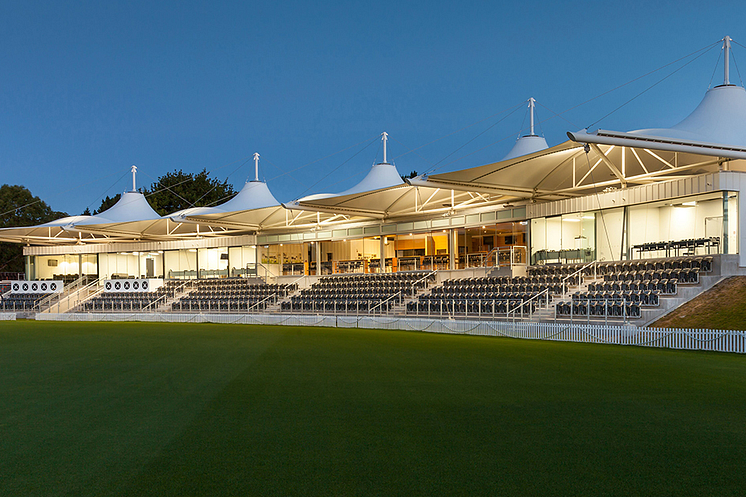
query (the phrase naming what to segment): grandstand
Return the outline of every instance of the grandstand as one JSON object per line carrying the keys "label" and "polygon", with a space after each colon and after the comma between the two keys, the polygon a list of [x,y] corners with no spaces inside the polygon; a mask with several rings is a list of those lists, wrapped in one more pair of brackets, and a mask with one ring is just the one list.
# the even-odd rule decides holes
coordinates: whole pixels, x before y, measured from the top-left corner
{"label": "grandstand", "polygon": [[[16,292],[6,284],[0,297],[0,310],[7,312],[136,313],[239,313],[392,315],[525,321],[629,323],[645,326],[730,274],[746,274],[746,252],[742,250],[746,213],[741,213],[740,191],[746,187],[746,90],[728,81],[728,55],[723,83],[707,90],[701,103],[686,119],[670,127],[623,132],[603,130],[570,132],[567,141],[551,147],[531,129],[501,160],[490,164],[403,180],[395,165],[386,160],[387,133],[382,133],[383,157],[356,186],[339,193],[317,194],[280,204],[258,176],[259,156],[255,155],[256,174],[234,198],[218,206],[188,209],[160,217],[136,188],[136,168],[132,167],[132,188],[113,207],[94,216],[72,216],[38,226],[0,229],[0,240],[24,244],[27,281],[61,281],[65,289],[57,294]],[[127,289],[111,284],[124,279]]]}

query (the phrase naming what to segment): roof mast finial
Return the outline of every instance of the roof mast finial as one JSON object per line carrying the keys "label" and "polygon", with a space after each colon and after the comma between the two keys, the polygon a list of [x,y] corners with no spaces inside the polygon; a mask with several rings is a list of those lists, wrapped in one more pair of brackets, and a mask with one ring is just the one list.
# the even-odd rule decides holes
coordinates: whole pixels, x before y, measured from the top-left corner
{"label": "roof mast finial", "polygon": [[729,76],[729,59],[730,55],[729,54],[731,46],[731,38],[726,35],[723,40],[724,58],[724,80],[723,85],[730,85]]}
{"label": "roof mast finial", "polygon": [[530,136],[534,136],[535,135],[534,130],[534,114],[535,100],[532,96],[529,100],[530,120]]}
{"label": "roof mast finial", "polygon": [[136,192],[136,175],[137,167],[134,165],[131,166],[132,178],[132,191],[135,192]]}
{"label": "roof mast finial", "polygon": [[387,161],[387,139],[388,135],[385,131],[382,133],[383,149],[383,163],[385,164],[389,163]]}
{"label": "roof mast finial", "polygon": [[258,166],[260,154],[256,152],[255,152],[253,158],[254,156],[255,168],[255,181],[259,182],[258,171]]}

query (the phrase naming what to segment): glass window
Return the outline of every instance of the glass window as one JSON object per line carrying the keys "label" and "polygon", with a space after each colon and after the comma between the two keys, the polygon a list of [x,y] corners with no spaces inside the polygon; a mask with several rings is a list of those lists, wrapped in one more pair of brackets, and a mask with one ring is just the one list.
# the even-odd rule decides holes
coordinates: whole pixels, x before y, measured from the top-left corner
{"label": "glass window", "polygon": [[165,276],[168,278],[185,279],[193,279],[197,277],[197,249],[183,249],[183,250],[164,251]]}

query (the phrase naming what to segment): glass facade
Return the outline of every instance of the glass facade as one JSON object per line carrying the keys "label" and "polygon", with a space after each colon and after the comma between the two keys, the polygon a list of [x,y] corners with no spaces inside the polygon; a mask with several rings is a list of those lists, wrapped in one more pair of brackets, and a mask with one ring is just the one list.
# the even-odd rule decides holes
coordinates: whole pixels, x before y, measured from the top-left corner
{"label": "glass facade", "polygon": [[44,280],[62,280],[68,282],[73,281],[81,276],[87,276],[91,278],[97,277],[97,262],[98,256],[94,254],[83,254],[79,255],[71,254],[64,255],[44,256],[37,256],[33,262],[34,272],[33,279]]}
{"label": "glass facade", "polygon": [[184,249],[146,252],[121,252],[96,254],[27,256],[27,273],[30,278],[72,281],[83,275],[105,279],[128,278],[167,278],[182,279],[228,277],[326,275],[330,274],[459,269],[519,264],[585,263],[595,260],[604,261],[688,255],[739,253],[739,196],[737,192],[719,191],[638,205],[566,214],[520,221],[486,223],[482,225],[341,239],[247,246]]}
{"label": "glass facade", "polygon": [[[470,267],[491,266],[510,263],[511,248],[520,247],[525,247],[527,243],[527,222],[507,222],[471,228],[464,228],[456,230],[457,234],[457,248],[456,269],[462,269]],[[513,251],[513,263],[526,264],[525,250]]]}
{"label": "glass facade", "polygon": [[738,231],[737,227],[738,195],[734,192],[716,192],[709,194],[700,195],[639,205],[541,218],[531,219],[531,260],[533,264],[624,260],[636,258],[665,257],[714,253],[738,254]]}

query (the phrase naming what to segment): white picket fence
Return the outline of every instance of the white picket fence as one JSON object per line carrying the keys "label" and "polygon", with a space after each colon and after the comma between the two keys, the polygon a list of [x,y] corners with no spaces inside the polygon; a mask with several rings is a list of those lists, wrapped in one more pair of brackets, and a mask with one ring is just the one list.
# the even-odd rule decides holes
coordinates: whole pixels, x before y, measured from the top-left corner
{"label": "white picket fence", "polygon": [[44,313],[35,315],[37,320],[63,321],[128,321],[196,323],[247,324],[297,326],[313,326],[372,329],[383,329],[530,339],[640,346],[742,353],[746,352],[746,332],[726,330],[648,328],[639,328],[632,326],[617,326],[598,324],[578,324],[507,322],[480,320],[455,320],[413,317],[253,314],[194,314],[162,313],[66,313],[62,314]]}

